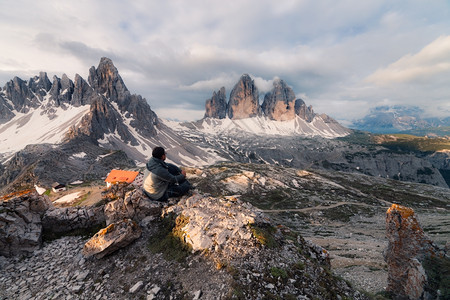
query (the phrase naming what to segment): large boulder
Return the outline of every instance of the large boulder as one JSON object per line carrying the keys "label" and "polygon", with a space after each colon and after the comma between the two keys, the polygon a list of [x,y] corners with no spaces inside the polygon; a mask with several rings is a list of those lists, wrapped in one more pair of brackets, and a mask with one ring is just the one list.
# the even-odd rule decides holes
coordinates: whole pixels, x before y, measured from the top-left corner
{"label": "large boulder", "polygon": [[0,199],[0,254],[7,257],[16,255],[29,254],[41,247],[42,241],[42,228],[41,217],[52,204],[46,196],[41,196],[35,191],[28,190],[28,191],[7,195]]}
{"label": "large boulder", "polygon": [[194,251],[220,251],[226,256],[243,255],[255,249],[255,241],[251,226],[257,223],[267,223],[262,214],[249,203],[241,201],[235,198],[223,199],[214,198],[198,194],[188,197],[183,197],[176,205],[168,207],[164,214],[172,212],[185,220],[185,224],[181,229],[185,242],[191,246]]}
{"label": "large boulder", "polygon": [[83,247],[83,256],[87,258],[93,256],[97,258],[101,258],[118,250],[128,245],[141,236],[142,231],[137,223],[129,219],[125,219],[112,224],[96,233]]}
{"label": "large boulder", "polygon": [[447,261],[446,265],[448,266],[448,258],[425,234],[414,214],[414,209],[394,204],[387,210],[386,223],[386,232],[389,243],[384,257],[388,267],[388,282],[387,291],[395,295],[395,299],[435,299],[436,294],[440,284],[440,278],[438,278],[438,282],[434,282],[432,266],[433,258],[441,259]]}
{"label": "large boulder", "polygon": [[141,189],[128,191],[123,197],[120,197],[116,200],[107,203],[104,208],[104,212],[107,225],[114,223],[125,218],[129,218],[139,223],[146,218],[155,218],[160,216],[161,214],[163,203],[150,200],[147,196],[144,195]]}

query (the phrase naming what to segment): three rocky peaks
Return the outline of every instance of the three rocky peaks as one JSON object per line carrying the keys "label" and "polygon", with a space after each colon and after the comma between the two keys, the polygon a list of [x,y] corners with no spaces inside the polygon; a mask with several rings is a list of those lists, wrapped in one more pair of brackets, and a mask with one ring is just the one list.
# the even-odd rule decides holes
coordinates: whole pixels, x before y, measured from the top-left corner
{"label": "three rocky peaks", "polygon": [[[213,93],[212,98],[207,100],[205,105],[206,109],[205,118],[214,118],[223,119],[228,118],[237,120],[240,119],[261,116],[265,116],[272,120],[279,121],[284,121],[291,120],[298,116],[308,122],[311,122],[315,116],[312,106],[307,107],[305,103],[302,99],[296,99],[294,92],[283,80],[279,79],[274,80],[272,90],[265,95],[262,105],[259,105],[259,94],[258,89],[254,82],[248,74],[244,74],[231,91],[229,100],[227,104],[225,89],[223,86],[219,91]],[[323,119],[331,120],[331,118],[327,117]]]}

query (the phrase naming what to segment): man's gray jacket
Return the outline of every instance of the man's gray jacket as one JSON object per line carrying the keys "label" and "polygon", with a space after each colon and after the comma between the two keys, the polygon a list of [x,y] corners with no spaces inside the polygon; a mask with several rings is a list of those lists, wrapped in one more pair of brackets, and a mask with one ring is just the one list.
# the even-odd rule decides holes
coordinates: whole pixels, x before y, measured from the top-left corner
{"label": "man's gray jacket", "polygon": [[181,174],[179,175],[172,175],[168,170],[168,166],[163,160],[153,157],[146,163],[146,169],[144,173],[144,182],[143,187],[145,191],[150,198],[154,200],[158,200],[164,196],[168,188],[169,184],[175,184],[181,182],[185,179],[185,176]]}

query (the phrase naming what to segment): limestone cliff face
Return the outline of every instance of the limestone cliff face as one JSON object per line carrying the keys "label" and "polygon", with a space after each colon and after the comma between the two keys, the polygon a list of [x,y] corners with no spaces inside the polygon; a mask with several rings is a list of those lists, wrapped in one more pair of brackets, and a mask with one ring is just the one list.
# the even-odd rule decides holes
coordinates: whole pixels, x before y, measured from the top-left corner
{"label": "limestone cliff face", "polygon": [[248,74],[243,74],[238,83],[235,85],[230,94],[230,97],[228,105],[228,117],[231,119],[240,119],[254,117],[260,115],[261,111],[258,98],[259,96],[258,90],[254,82]]}
{"label": "limestone cliff face", "polygon": [[262,110],[265,115],[270,119],[279,121],[283,121],[290,120],[295,118],[295,95],[293,91],[283,80],[278,79],[273,82],[273,88],[270,92],[265,95],[263,104],[262,105]]}
{"label": "limestone cliff face", "polygon": [[203,117],[208,118],[206,117],[213,118],[222,119],[226,118],[227,112],[227,105],[226,98],[225,87],[222,87],[217,93],[213,92],[212,98],[208,99],[205,104],[206,109],[205,116]]}

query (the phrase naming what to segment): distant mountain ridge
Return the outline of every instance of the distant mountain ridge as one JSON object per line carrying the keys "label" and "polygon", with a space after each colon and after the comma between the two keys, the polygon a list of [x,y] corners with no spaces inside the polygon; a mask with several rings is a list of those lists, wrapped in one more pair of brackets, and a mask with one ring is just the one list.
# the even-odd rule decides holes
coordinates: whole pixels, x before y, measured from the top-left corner
{"label": "distant mountain ridge", "polygon": [[312,105],[308,107],[302,99],[297,99],[292,89],[281,79],[274,79],[272,90],[265,94],[263,103],[259,106],[259,94],[257,86],[248,74],[243,74],[232,90],[227,103],[225,87],[220,88],[218,92],[214,91],[212,97],[206,101],[204,119],[187,126],[206,133],[233,134],[237,131],[242,131],[254,134],[317,136],[332,138],[347,135],[352,131],[340,125],[337,121],[326,115],[313,113]]}
{"label": "distant mountain ridge", "polygon": [[393,106],[379,106],[371,109],[368,115],[360,119],[353,122],[351,128],[367,131],[374,133],[382,133],[386,134],[391,133],[412,132],[418,130],[426,130],[427,128],[440,127],[445,127],[450,126],[450,116],[442,118],[431,118],[423,117],[424,112],[421,108],[414,106],[409,106],[395,105]]}

